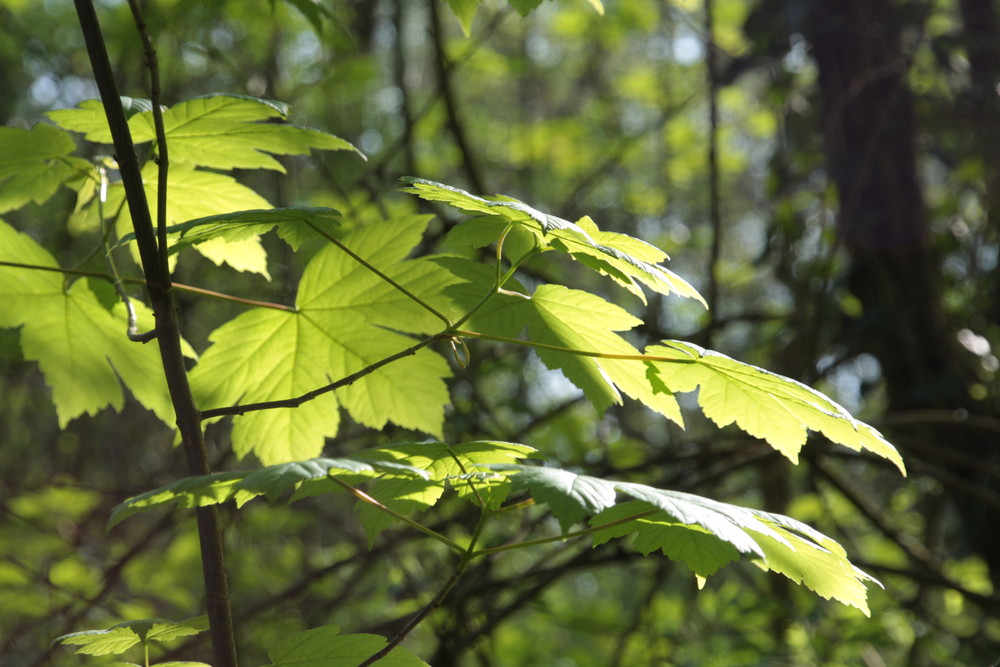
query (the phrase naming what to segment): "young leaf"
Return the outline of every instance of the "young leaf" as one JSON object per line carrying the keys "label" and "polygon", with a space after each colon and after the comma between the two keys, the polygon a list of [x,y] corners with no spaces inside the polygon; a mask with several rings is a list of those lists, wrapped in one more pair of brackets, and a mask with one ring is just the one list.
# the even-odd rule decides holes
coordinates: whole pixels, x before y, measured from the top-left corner
{"label": "young leaf", "polygon": [[401,190],[431,201],[439,201],[468,212],[494,216],[520,226],[534,234],[542,248],[554,249],[568,254],[590,268],[608,276],[640,298],[645,299],[640,284],[661,294],[674,294],[706,303],[695,289],[685,281],[657,263],[666,257],[664,253],[640,240],[620,234],[600,231],[590,218],[586,217],[575,223],[541,212],[513,198],[499,197],[488,199],[476,196],[458,188],[414,177],[403,178],[405,185]]}
{"label": "young leaf", "polygon": [[809,430],[820,432],[830,440],[858,451],[863,449],[890,460],[905,476],[905,467],[897,450],[872,427],[856,420],[843,408],[822,394],[798,382],[754,366],[736,361],[724,355],[682,341],[663,341],[661,345],[647,347],[646,354],[660,360],[651,362],[657,379],[673,393],[699,390],[698,401],[706,416],[721,427],[734,423],[749,434],[765,440],[793,462],[797,462],[799,451],[806,441]]}
{"label": "young leaf", "polygon": [[[207,408],[296,397],[340,379],[413,346],[414,340],[384,327],[413,331],[433,325],[434,316],[333,245],[326,247],[311,260],[300,283],[295,313],[261,308],[248,311],[213,332],[210,346],[190,376],[198,405]],[[450,372],[444,359],[426,348],[404,356],[351,384],[294,408],[260,411],[234,418],[233,445],[240,457],[252,451],[266,464],[308,458],[320,453],[325,438],[335,436],[338,427],[338,404],[346,408],[357,421],[378,429],[390,420],[401,426],[440,436],[448,396],[444,380]],[[362,227],[343,235],[342,242],[351,250],[402,281],[436,282],[431,274],[441,274],[441,282],[448,282],[447,274],[431,262],[404,259],[427,223],[426,217],[413,216]]]}
{"label": "young leaf", "polygon": [[[275,646],[268,651],[268,657],[274,667],[355,667],[385,647],[388,643],[385,638],[377,635],[356,633],[341,636],[339,626],[327,625],[282,637]],[[427,664],[403,647],[397,646],[383,658],[374,663],[382,667],[427,667]]]}
{"label": "young leaf", "polygon": [[199,616],[176,622],[160,618],[149,618],[122,622],[104,630],[93,630],[78,632],[60,636],[51,642],[80,647],[74,653],[97,656],[121,653],[138,644],[147,644],[151,641],[168,641],[180,637],[194,635],[208,629],[208,616]]}
{"label": "young leaf", "polygon": [[[26,359],[37,362],[49,385],[61,428],[81,414],[95,414],[109,405],[119,412],[124,405],[123,382],[140,402],[169,426],[174,424],[173,410],[156,347],[138,344],[127,339],[127,316],[123,304],[109,311],[97,299],[84,280],[77,280],[66,288],[59,272],[0,267],[0,327],[21,327],[21,346]],[[58,265],[50,254],[28,237],[0,220],[0,259],[54,268]],[[152,327],[152,314],[138,300],[132,299],[141,327]]]}
{"label": "young leaf", "polygon": [[[592,514],[592,526],[601,528],[595,532],[595,544],[637,531],[636,546],[646,554],[660,548],[670,559],[686,562],[700,577],[708,576],[741,553],[759,561],[762,567],[776,571],[828,598],[853,606],[868,614],[865,581],[878,582],[849,562],[842,547],[827,536],[789,517],[736,506],[685,493],[659,489],[639,484],[605,480],[551,468],[508,465],[491,467],[511,473],[510,481],[515,489],[527,489],[537,501],[548,504],[564,529]],[[619,492],[636,499],[625,508],[619,508],[615,499]],[[627,521],[629,512],[634,512],[632,521]]]}
{"label": "young leaf", "polygon": [[85,176],[90,168],[88,161],[70,156],[76,149],[74,141],[68,133],[50,125],[40,123],[29,129],[4,126],[0,128],[0,214],[20,208],[32,201],[40,205],[51,198],[62,184]]}

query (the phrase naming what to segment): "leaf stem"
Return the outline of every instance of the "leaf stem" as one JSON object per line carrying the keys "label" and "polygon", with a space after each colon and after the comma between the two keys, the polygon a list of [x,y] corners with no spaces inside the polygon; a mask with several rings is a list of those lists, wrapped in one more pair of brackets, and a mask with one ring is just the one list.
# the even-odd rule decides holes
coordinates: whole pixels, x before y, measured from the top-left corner
{"label": "leaf stem", "polygon": [[574,355],[605,359],[633,361],[645,361],[675,363],[697,363],[697,359],[691,358],[680,358],[641,354],[621,354],[582,350],[532,341],[488,334],[465,330],[455,329],[452,334],[459,336],[501,342],[539,349],[570,354]]}
{"label": "leaf stem", "polygon": [[[205,288],[173,282],[171,286],[179,290],[251,306],[295,312],[295,308],[287,305],[250,299],[227,294]],[[67,275],[74,275],[104,280],[113,283],[115,282],[115,276],[109,273],[88,270],[53,267],[0,260],[0,266],[61,273]],[[146,280],[140,278],[122,277],[121,283],[146,285]]]}
{"label": "leaf stem", "polygon": [[560,535],[513,543],[487,548],[475,550],[471,556],[476,557],[517,549],[573,539],[593,534],[603,529],[627,523],[663,511],[658,508],[654,508],[617,520],[589,528]]}
{"label": "leaf stem", "polygon": [[374,506],[398,520],[442,543],[458,553],[465,555],[467,550],[447,537],[420,523],[392,509],[373,497],[329,473],[327,477],[363,502]]}

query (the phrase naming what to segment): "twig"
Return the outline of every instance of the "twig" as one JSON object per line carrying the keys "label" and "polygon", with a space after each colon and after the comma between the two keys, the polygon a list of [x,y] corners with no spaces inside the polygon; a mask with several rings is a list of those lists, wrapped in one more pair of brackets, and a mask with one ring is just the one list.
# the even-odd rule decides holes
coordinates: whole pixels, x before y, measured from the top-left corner
{"label": "twig", "polygon": [[440,335],[435,335],[397,353],[383,359],[339,380],[296,397],[205,410],[200,413],[200,419],[205,420],[217,417],[231,415],[242,415],[250,412],[281,408],[295,408],[326,393],[351,384],[392,362],[408,356],[414,355],[421,349],[439,339]]}

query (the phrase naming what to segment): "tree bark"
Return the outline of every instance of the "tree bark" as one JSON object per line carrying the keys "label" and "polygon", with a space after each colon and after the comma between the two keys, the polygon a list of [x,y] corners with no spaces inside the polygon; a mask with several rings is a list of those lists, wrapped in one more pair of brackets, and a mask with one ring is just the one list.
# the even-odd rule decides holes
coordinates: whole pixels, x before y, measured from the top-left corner
{"label": "tree bark", "polygon": [[[881,365],[891,411],[937,409],[984,412],[969,395],[969,386],[976,381],[970,356],[959,348],[942,304],[940,284],[941,262],[934,249],[917,173],[913,102],[904,80],[908,64],[901,46],[900,15],[889,0],[814,0],[805,30],[816,62],[823,101],[823,138],[829,175],[839,191],[838,239],[849,256],[847,286],[862,304],[863,314],[849,324],[848,342],[855,353],[871,353]],[[964,521],[961,529],[970,547],[987,561],[995,582],[1000,581],[1000,522],[971,497],[957,493],[951,496]],[[957,448],[980,462],[994,456],[988,434],[968,428],[930,427],[916,435],[943,448]],[[974,485],[989,485],[985,466],[979,469],[957,468],[949,470]]]}

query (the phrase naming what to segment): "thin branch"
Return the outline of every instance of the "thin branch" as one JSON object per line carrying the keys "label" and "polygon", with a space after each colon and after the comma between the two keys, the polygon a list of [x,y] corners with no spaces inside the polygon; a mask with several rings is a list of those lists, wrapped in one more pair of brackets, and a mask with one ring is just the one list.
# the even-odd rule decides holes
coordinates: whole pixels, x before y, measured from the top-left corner
{"label": "thin branch", "polygon": [[409,620],[407,624],[380,650],[359,664],[358,667],[366,667],[373,664],[387,655],[402,642],[405,637],[434,610],[440,607],[466,569],[468,562],[464,557],[460,562],[451,576],[436,596]]}
{"label": "thin branch", "polygon": [[513,543],[498,546],[475,550],[472,555],[477,557],[526,547],[565,541],[593,534],[607,528],[624,524],[646,517],[661,511],[659,508],[644,511],[610,522],[588,528],[559,535]]}
{"label": "thin branch", "polygon": [[422,524],[392,509],[376,499],[357,488],[341,480],[334,475],[328,473],[327,477],[360,500],[377,508],[398,520],[442,543],[461,554],[465,554],[467,550],[445,536]]}
{"label": "thin branch", "polygon": [[717,54],[713,35],[714,23],[714,0],[704,0],[704,30],[706,71],[708,82],[709,122],[708,145],[708,177],[709,219],[712,235],[709,257],[708,276],[708,283],[705,296],[708,307],[709,322],[702,332],[704,345],[710,346],[716,323],[716,314],[718,310],[720,261],[722,240],[722,224],[719,187],[720,173],[718,159],[718,135],[719,127]]}
{"label": "thin branch", "polygon": [[[178,290],[202,295],[213,298],[251,306],[295,312],[295,308],[287,305],[245,298],[182,283],[172,282],[171,287]],[[111,283],[115,283],[115,276],[111,274],[97,271],[45,266],[0,260],[0,266],[52,272],[104,280]],[[123,277],[121,283],[147,285],[146,280],[141,278]]]}
{"label": "thin branch", "polygon": [[431,17],[431,24],[440,95],[444,103],[447,116],[447,125],[462,156],[466,174],[475,191],[486,192],[485,184],[475,160],[464,130],[464,125],[458,113],[458,106],[451,78],[452,72],[445,50],[445,38],[439,8],[439,0],[428,0]]}
{"label": "thin branch", "polygon": [[329,384],[296,397],[205,410],[200,413],[200,419],[204,420],[227,415],[242,415],[250,412],[281,408],[296,408],[304,403],[342,387],[350,385],[391,362],[414,355],[421,349],[439,339],[441,335],[435,335],[399,352],[372,364],[354,373]]}
{"label": "thin branch", "polygon": [[167,203],[169,158],[161,102],[160,76],[156,51],[141,9],[138,0],[128,0],[134,18],[134,22],[141,38],[146,59],[146,64],[150,71],[150,81],[152,112],[156,139],[158,177],[157,200],[157,216],[156,227],[160,261],[160,271],[169,281],[169,253],[167,239]]}

